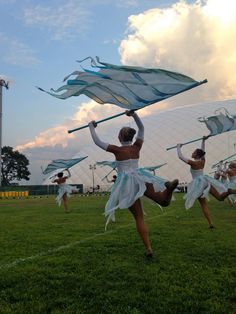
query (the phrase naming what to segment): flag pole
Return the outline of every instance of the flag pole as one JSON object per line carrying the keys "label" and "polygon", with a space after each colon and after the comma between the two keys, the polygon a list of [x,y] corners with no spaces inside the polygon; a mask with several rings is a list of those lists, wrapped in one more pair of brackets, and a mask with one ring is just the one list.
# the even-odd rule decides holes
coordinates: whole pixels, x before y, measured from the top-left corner
{"label": "flag pole", "polygon": [[[182,144],[182,146],[195,142],[202,140],[202,138],[203,137],[199,138],[186,142]],[[174,146],[166,148],[167,151],[171,150],[178,147],[177,146],[177,145]]]}
{"label": "flag pole", "polygon": [[[223,162],[235,156],[236,156],[236,153],[233,154],[222,160],[221,161]],[[220,162],[219,162],[215,164],[211,167],[212,169],[216,167]]]}
{"label": "flag pole", "polygon": [[[123,112],[109,117],[107,118],[101,119],[103,120],[96,121],[96,125],[97,124],[110,120],[123,115],[127,113],[125,112]],[[68,130],[68,133],[70,133],[83,129],[88,127],[89,126],[88,124],[74,129]]]}
{"label": "flag pole", "polygon": [[101,179],[102,182],[105,178],[107,178],[109,174],[113,172],[115,169],[114,167],[108,174]]}
{"label": "flag pole", "polygon": [[[201,138],[203,137],[199,138],[183,143],[182,144],[181,142],[182,146],[195,142],[196,142],[203,139]],[[208,138],[218,135],[222,134],[223,133],[229,132],[235,130],[233,129],[234,130],[229,129],[229,130],[223,132],[210,135],[208,135]],[[174,146],[166,148],[167,151],[172,149],[177,148],[177,145]],[[233,155],[228,157],[227,159],[234,156],[234,153]]]}

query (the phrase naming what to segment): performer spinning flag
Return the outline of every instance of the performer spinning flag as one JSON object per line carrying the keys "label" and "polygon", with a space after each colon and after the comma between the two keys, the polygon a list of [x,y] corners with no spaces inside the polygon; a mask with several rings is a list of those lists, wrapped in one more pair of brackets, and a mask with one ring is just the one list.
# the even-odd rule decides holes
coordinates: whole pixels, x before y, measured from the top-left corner
{"label": "performer spinning flag", "polygon": [[44,175],[60,170],[60,171],[71,168],[72,167],[83,160],[89,156],[86,156],[84,157],[69,159],[60,159],[54,160],[50,163],[48,165],[45,170],[42,171]]}
{"label": "performer spinning flag", "polygon": [[[198,118],[198,121],[204,123],[210,132],[211,133],[207,136],[210,137],[216,136],[223,133],[232,131],[236,130],[236,115],[232,115],[224,108],[220,108],[215,111],[216,114],[212,116]],[[202,138],[196,138],[198,139],[191,140],[182,144],[182,145],[186,145],[197,141],[202,140]],[[178,146],[171,146],[173,147],[168,147],[167,150],[170,150],[175,148]],[[236,155],[236,154],[234,154],[223,160],[224,161]],[[212,168],[217,167],[218,163],[214,165],[213,164]]]}
{"label": "performer spinning flag", "polygon": [[207,175],[203,175],[203,171],[205,164],[205,140],[210,136],[203,136],[202,141],[201,149],[196,149],[192,154],[193,160],[188,158],[184,157],[181,151],[182,144],[177,144],[177,151],[179,159],[190,165],[190,170],[193,180],[188,186],[187,193],[184,197],[186,199],[185,206],[187,210],[192,207],[197,198],[202,208],[203,213],[207,220],[210,228],[214,228],[206,201],[207,196],[208,197],[209,193],[214,196],[217,200],[222,201],[228,196],[236,193],[236,189],[227,188],[224,184],[217,180]]}
{"label": "performer spinning flag", "polygon": [[[65,212],[69,212],[68,205],[68,197],[70,197],[71,193],[75,193],[78,192],[78,189],[67,184],[66,185],[66,180],[70,178],[71,174],[68,168],[72,167],[86,158],[88,157],[86,156],[87,157],[83,157],[71,159],[63,159],[53,160],[46,168],[43,172],[43,174],[46,174],[57,171],[56,177],[57,176],[58,178],[52,180],[52,183],[56,183],[59,185],[58,194],[56,198],[56,200],[59,206],[60,206],[62,201],[63,201]],[[64,171],[66,171],[68,175],[64,175]],[[50,178],[55,178],[55,175]]]}
{"label": "performer spinning flag", "polygon": [[143,213],[140,198],[144,195],[156,202],[162,206],[168,206],[170,203],[173,191],[178,186],[178,179],[170,182],[159,177],[152,175],[150,171],[138,168],[139,155],[143,144],[144,134],[144,127],[137,114],[132,111],[128,111],[126,114],[133,117],[139,129],[136,139],[133,144],[133,138],[136,132],[135,129],[128,127],[123,127],[120,131],[118,136],[121,146],[118,146],[102,142],[99,138],[95,131],[96,123],[93,121],[89,123],[90,132],[95,144],[104,150],[115,155],[118,173],[118,176],[112,188],[110,197],[105,208],[105,216],[108,217],[106,226],[113,216],[115,211],[119,208],[123,209],[128,208],[133,215],[136,222],[136,228],[141,237],[145,247],[147,257],[153,257],[153,252],[149,238],[147,226],[144,221]]}
{"label": "performer spinning flag", "polygon": [[61,201],[63,201],[65,212],[70,212],[70,210],[68,208],[68,196],[69,198],[71,194],[74,193],[78,192],[78,189],[67,184],[66,185],[66,180],[71,177],[71,174],[69,170],[67,169],[64,170],[67,171],[68,175],[66,176],[64,176],[63,172],[61,172],[57,174],[58,178],[53,180],[52,183],[56,183],[59,185],[58,194],[56,198],[56,200],[59,206],[61,205]]}

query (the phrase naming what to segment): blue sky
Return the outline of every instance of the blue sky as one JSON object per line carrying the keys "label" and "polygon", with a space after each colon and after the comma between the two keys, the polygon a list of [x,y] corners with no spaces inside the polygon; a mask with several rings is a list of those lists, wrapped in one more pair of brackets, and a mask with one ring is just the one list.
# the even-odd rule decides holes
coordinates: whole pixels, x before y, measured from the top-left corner
{"label": "blue sky", "polygon": [[[42,183],[40,165],[45,166],[51,159],[74,157],[87,145],[93,144],[87,131],[82,132],[83,141],[78,142],[76,137],[81,135],[68,136],[67,130],[75,126],[79,126],[93,119],[101,118],[114,114],[119,110],[113,106],[103,106],[93,103],[86,97],[76,97],[65,100],[59,100],[37,90],[35,85],[47,89],[61,87],[63,77],[80,67],[76,60],[91,56],[99,56],[101,60],[110,63],[162,68],[186,74],[197,80],[208,79],[208,83],[191,91],[152,106],[147,110],[139,113],[144,116],[150,116],[158,111],[185,105],[236,98],[236,0],[165,1],[159,0],[54,0],[43,1],[23,0],[0,0],[0,75],[6,75],[11,80],[10,89],[3,92],[3,144],[19,149],[30,159],[32,176],[30,183]],[[111,128],[115,122],[119,128],[126,118],[110,123]],[[108,124],[104,129],[108,134],[112,133]],[[187,134],[185,131],[182,135],[184,141]]]}
{"label": "blue sky", "polygon": [[73,114],[78,103],[86,98],[70,99],[65,102],[45,96],[35,89],[36,85],[48,88],[59,86],[63,77],[78,67],[76,60],[89,56],[100,56],[102,60],[112,63],[120,63],[119,47],[120,41],[124,38],[127,27],[128,17],[154,7],[161,7],[168,6],[175,1],[139,1],[133,0],[115,1],[111,0],[63,1],[28,1],[0,0],[0,52],[1,56],[0,63],[0,74],[4,74],[13,81],[8,91],[4,92],[3,127],[3,145],[15,146],[26,142],[43,130],[60,122]]}

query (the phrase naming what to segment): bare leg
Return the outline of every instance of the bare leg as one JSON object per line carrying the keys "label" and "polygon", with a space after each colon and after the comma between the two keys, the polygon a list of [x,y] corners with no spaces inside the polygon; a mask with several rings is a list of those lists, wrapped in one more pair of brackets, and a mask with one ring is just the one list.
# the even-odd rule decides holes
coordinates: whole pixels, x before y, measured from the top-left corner
{"label": "bare leg", "polygon": [[212,187],[211,185],[210,194],[212,194],[217,200],[222,201],[231,194],[236,194],[236,189],[227,189],[229,190],[220,194],[213,186]]}
{"label": "bare leg", "polygon": [[232,194],[229,190],[220,194],[212,185],[210,189],[210,194],[214,196],[217,200],[222,201],[227,197],[228,197],[229,194]]}
{"label": "bare leg", "polygon": [[149,237],[147,225],[145,224],[144,219],[141,203],[139,198],[129,209],[133,215],[135,219],[137,232],[138,232],[144,244],[146,251],[146,255],[150,257],[152,257],[153,253],[150,242]]}
{"label": "bare leg", "polygon": [[210,228],[213,228],[213,226],[210,215],[206,200],[205,198],[198,198],[198,200],[201,206],[202,210],[203,213],[208,222]]}
{"label": "bare leg", "polygon": [[67,194],[65,193],[62,198],[63,198],[63,202],[65,210],[65,212],[69,212],[68,205],[68,201]]}
{"label": "bare leg", "polygon": [[149,183],[145,183],[147,188],[144,194],[146,196],[162,206],[165,207],[169,205],[171,200],[172,194],[174,190],[177,186],[178,184],[178,180],[174,180],[174,181],[166,183],[166,188],[164,191],[160,192],[155,192],[153,185]]}

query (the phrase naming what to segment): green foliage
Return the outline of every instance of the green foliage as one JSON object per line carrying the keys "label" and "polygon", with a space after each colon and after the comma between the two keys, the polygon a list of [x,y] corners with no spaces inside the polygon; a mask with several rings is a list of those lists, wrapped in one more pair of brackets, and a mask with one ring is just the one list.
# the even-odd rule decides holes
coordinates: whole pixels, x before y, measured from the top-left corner
{"label": "green foliage", "polygon": [[108,231],[104,233],[104,217],[102,213],[107,198],[94,196],[86,197],[73,196],[69,201],[70,213],[64,213],[63,207],[59,208],[52,197],[22,200],[0,200],[0,313],[5,313],[104,314],[192,314],[199,313],[230,314],[236,313],[236,296],[235,292],[236,280],[235,262],[236,256],[236,235],[235,224],[236,208],[229,206],[227,202],[210,201],[209,206],[216,228],[210,231],[197,203],[191,211],[185,211],[181,194],[176,196],[177,200],[168,207],[163,214],[157,206],[144,200],[145,218],[149,228],[152,244],[155,254],[153,261],[146,260],[142,243],[136,232],[133,219],[128,210],[117,211],[116,222],[109,224]]}
{"label": "green foliage", "polygon": [[10,185],[15,180],[19,181],[24,179],[25,180],[29,180],[29,177],[30,173],[28,169],[29,162],[26,156],[21,153],[17,151],[14,151],[12,147],[8,146],[4,146],[2,149],[2,184],[3,186]]}

